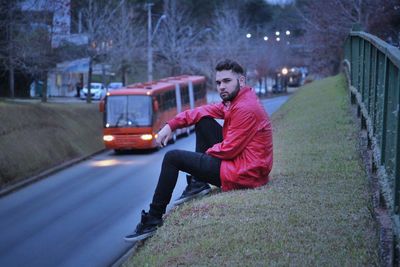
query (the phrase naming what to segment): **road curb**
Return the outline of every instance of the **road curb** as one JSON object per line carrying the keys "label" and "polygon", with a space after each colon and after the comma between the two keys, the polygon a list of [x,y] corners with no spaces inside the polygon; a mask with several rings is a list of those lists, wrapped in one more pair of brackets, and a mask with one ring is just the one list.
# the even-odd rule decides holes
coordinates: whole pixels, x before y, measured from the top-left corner
{"label": "road curb", "polygon": [[94,153],[87,156],[76,158],[49,169],[37,175],[24,179],[23,180],[10,185],[5,187],[5,188],[0,189],[0,197],[2,197],[14,192],[27,186],[48,177],[49,176],[60,171],[94,156],[106,151],[106,149],[102,149],[102,150],[94,152]]}
{"label": "road curb", "polygon": [[110,266],[112,267],[119,267],[123,265],[136,251],[139,246],[139,242],[135,242],[133,246],[130,248],[120,257]]}

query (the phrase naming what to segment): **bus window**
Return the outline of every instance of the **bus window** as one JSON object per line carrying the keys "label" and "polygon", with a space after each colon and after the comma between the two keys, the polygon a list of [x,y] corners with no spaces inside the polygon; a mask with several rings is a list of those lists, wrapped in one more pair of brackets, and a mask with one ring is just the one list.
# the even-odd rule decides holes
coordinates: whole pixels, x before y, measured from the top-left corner
{"label": "bus window", "polygon": [[153,97],[153,110],[156,114],[159,110],[159,103],[157,99],[157,97]]}
{"label": "bus window", "polygon": [[155,96],[157,101],[158,101],[158,111],[162,112],[162,111],[166,110],[165,109],[164,105],[165,106],[162,96],[162,94],[158,94]]}
{"label": "bus window", "polygon": [[168,110],[175,107],[176,105],[176,98],[175,91],[166,91],[168,92],[164,92],[161,96],[162,100],[162,109],[164,110]]}
{"label": "bus window", "polygon": [[152,102],[150,96],[134,95],[129,95],[127,96],[109,96],[107,100],[106,127],[128,127],[147,126],[151,125],[152,117]]}
{"label": "bus window", "polygon": [[202,99],[206,96],[206,90],[204,84],[195,84],[194,87],[194,96],[195,100]]}
{"label": "bus window", "polygon": [[184,105],[189,104],[190,100],[189,99],[189,93],[188,88],[187,86],[183,86],[181,87],[181,91],[182,105]]}

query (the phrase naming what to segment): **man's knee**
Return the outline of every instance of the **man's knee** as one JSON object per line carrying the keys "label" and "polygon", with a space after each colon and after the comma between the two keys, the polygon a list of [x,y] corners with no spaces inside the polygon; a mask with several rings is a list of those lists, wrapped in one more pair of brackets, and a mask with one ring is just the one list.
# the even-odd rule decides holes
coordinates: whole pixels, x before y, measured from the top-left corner
{"label": "man's knee", "polygon": [[196,123],[195,127],[195,131],[198,131],[202,129],[206,129],[210,127],[210,125],[216,122],[212,117],[203,117]]}
{"label": "man's knee", "polygon": [[164,161],[173,162],[174,162],[178,159],[179,159],[181,152],[180,154],[180,150],[171,150],[167,152],[164,157]]}

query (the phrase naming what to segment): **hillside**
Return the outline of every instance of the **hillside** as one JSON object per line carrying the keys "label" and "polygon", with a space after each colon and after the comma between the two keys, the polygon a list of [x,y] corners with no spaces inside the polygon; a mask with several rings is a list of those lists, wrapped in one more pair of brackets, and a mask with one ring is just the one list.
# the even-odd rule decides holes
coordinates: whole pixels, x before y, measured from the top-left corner
{"label": "hillside", "polygon": [[166,216],[164,224],[151,239],[138,243],[133,253],[123,266],[375,266],[379,266],[377,232],[370,210],[372,205],[367,180],[358,149],[357,127],[352,120],[345,80],[343,74],[311,83],[303,87],[271,117],[274,130],[274,163],[271,182],[267,185],[254,190],[241,190],[216,194],[186,203],[177,207]]}
{"label": "hillside", "polygon": [[72,159],[89,155],[103,148],[102,139],[102,116],[98,109],[98,103],[87,104],[82,102],[70,103],[43,103],[28,101],[12,101],[0,100],[0,152],[0,188],[36,174]]}

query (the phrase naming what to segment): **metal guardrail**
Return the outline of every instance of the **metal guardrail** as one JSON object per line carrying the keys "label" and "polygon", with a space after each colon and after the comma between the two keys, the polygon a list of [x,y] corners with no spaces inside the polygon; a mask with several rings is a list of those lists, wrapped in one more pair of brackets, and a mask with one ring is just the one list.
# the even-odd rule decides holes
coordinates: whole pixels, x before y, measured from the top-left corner
{"label": "metal guardrail", "polygon": [[358,31],[352,31],[345,42],[345,62],[347,66],[350,91],[352,103],[358,103],[358,113],[361,117],[361,127],[368,131],[368,145],[372,150],[372,172],[377,175],[379,187],[379,206],[386,208],[391,218],[393,233],[393,261],[398,260],[398,248],[400,232],[400,120],[399,112],[400,106],[400,50],[390,45],[373,35]]}

